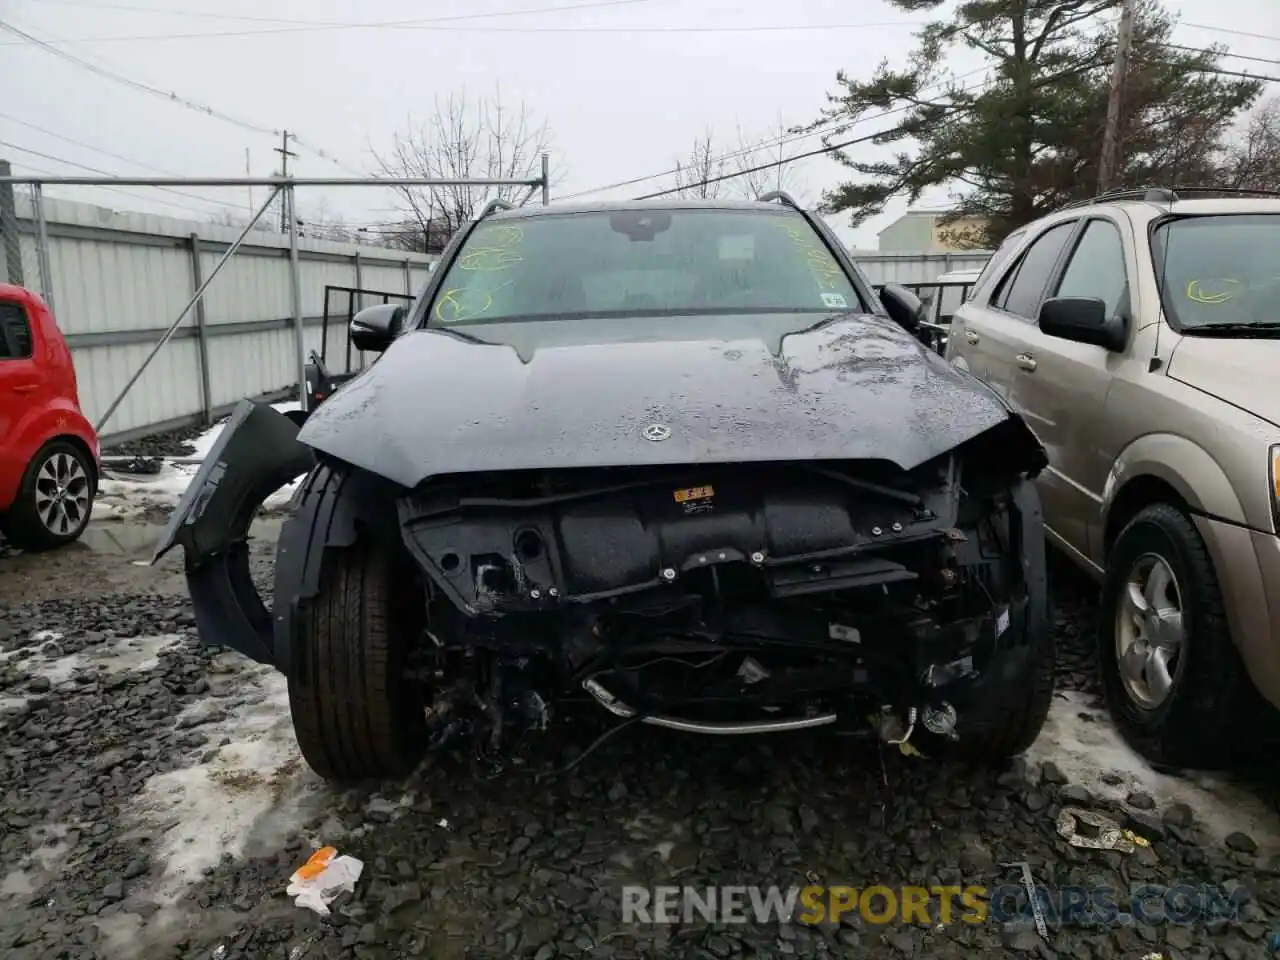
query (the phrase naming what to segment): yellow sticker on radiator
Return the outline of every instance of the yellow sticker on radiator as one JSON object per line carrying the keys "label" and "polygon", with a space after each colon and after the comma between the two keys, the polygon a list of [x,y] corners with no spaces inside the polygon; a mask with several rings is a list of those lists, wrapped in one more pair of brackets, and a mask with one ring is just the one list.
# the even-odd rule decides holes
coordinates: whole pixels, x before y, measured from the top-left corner
{"label": "yellow sticker on radiator", "polygon": [[672,494],[676,503],[686,503],[692,501],[710,499],[715,496],[713,487],[709,485],[695,487],[675,490]]}

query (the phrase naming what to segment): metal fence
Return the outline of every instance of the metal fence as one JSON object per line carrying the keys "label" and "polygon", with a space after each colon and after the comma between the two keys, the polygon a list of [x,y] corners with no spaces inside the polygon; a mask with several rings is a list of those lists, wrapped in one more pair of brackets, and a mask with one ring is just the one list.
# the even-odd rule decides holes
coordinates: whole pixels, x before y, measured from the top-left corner
{"label": "metal fence", "polygon": [[358,312],[366,306],[396,302],[408,308],[414,298],[411,292],[397,293],[388,291],[329,284],[324,287],[322,328],[318,354],[331,373],[352,373],[366,365],[368,358],[354,348],[350,336],[350,323]]}
{"label": "metal fence", "polygon": [[944,253],[921,252],[917,253],[886,252],[854,249],[850,252],[872,284],[898,283],[904,285],[933,283],[940,277],[956,271],[977,271],[983,268],[992,255],[990,251],[972,250]]}
{"label": "metal fence", "polygon": [[[302,397],[306,390],[304,369],[311,350],[322,351],[334,334],[324,318],[335,309],[325,288],[378,290],[409,299],[424,285],[435,257],[370,244],[326,241],[302,235],[298,195],[325,196],[344,190],[454,187],[514,191],[514,201],[527,202],[539,191],[548,202],[546,158],[539,179],[431,180],[423,178],[231,178],[217,179],[73,177],[65,178],[14,177],[0,164],[0,281],[16,282],[40,293],[53,310],[74,357],[82,404],[105,446],[180,427],[212,423],[245,396],[276,400]],[[126,212],[49,195],[46,187],[65,192],[84,187],[119,191],[121,187],[156,188],[189,196],[192,189],[235,191],[242,212],[246,191],[259,190],[253,209],[234,226]],[[284,233],[264,226],[278,214]],[[343,312],[366,304],[353,294]]]}

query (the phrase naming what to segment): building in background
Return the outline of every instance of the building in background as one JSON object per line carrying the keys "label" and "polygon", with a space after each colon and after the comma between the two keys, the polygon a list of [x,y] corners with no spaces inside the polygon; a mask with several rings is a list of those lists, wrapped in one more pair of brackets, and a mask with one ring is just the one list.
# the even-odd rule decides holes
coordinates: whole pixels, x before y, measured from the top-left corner
{"label": "building in background", "polygon": [[878,249],[882,252],[948,253],[982,249],[982,231],[985,224],[981,218],[973,217],[960,218],[944,225],[940,222],[952,211],[946,209],[910,210],[878,233]]}

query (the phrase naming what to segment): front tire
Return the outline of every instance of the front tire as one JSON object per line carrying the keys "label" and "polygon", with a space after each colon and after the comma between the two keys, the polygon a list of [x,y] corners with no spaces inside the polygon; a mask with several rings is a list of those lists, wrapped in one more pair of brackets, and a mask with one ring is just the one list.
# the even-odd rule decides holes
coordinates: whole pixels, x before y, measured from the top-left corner
{"label": "front tire", "polygon": [[423,697],[405,677],[408,642],[405,620],[412,614],[394,588],[391,555],[376,544],[361,542],[350,548],[332,550],[325,558],[318,592],[300,611],[299,648],[294,651],[288,682],[290,706],[296,736],[306,762],[325,780],[340,782],[399,778],[411,772],[424,754],[427,736]]}
{"label": "front tire", "polygon": [[1172,766],[1210,768],[1230,762],[1244,712],[1255,695],[1230,634],[1216,573],[1204,543],[1190,518],[1173,506],[1161,503],[1146,507],[1122,530],[1110,551],[1099,609],[1098,648],[1102,684],[1113,720],[1127,741],[1147,759]]}
{"label": "front tire", "polygon": [[5,533],[14,544],[27,551],[49,550],[69,544],[80,537],[90,520],[96,487],[96,468],[90,457],[74,443],[66,440],[53,440],[40,449],[29,464],[20,485],[18,495],[5,520]]}
{"label": "front tire", "polygon": [[978,730],[953,742],[944,742],[943,752],[949,757],[994,766],[1026,752],[1038,738],[1048,718],[1055,687],[1056,641],[1049,618],[1047,560],[1040,500],[1033,483],[1023,480],[1010,491],[1010,501],[999,526],[1010,551],[1008,576],[1022,581],[1027,599],[1022,646],[1004,653],[1007,669],[990,677],[990,699],[981,709],[990,720]]}

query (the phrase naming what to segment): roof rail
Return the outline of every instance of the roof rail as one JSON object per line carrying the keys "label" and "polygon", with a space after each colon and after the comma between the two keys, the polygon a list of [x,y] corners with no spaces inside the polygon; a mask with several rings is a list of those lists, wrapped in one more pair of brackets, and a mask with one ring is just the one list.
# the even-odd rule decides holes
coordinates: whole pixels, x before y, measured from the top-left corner
{"label": "roof rail", "polygon": [[516,209],[515,205],[501,198],[495,198],[487,203],[477,216],[476,221],[482,220],[494,213],[501,210],[511,210]]}
{"label": "roof rail", "polygon": [[1202,195],[1218,195],[1225,198],[1239,197],[1244,198],[1280,198],[1280,191],[1275,190],[1231,187],[1197,186],[1180,186],[1167,191],[1177,198],[1187,199]]}
{"label": "roof rail", "polygon": [[777,201],[792,207],[797,210],[802,210],[801,206],[789,193],[779,190],[767,192],[756,198],[757,202],[770,202]]}
{"label": "roof rail", "polygon": [[1100,203],[1129,200],[1165,204],[1182,199],[1211,196],[1250,198],[1280,198],[1280,191],[1256,189],[1207,186],[1193,186],[1163,187],[1150,186],[1139,188],[1127,188],[1108,191],[1090,198],[1074,201],[1061,208],[1068,209]]}

